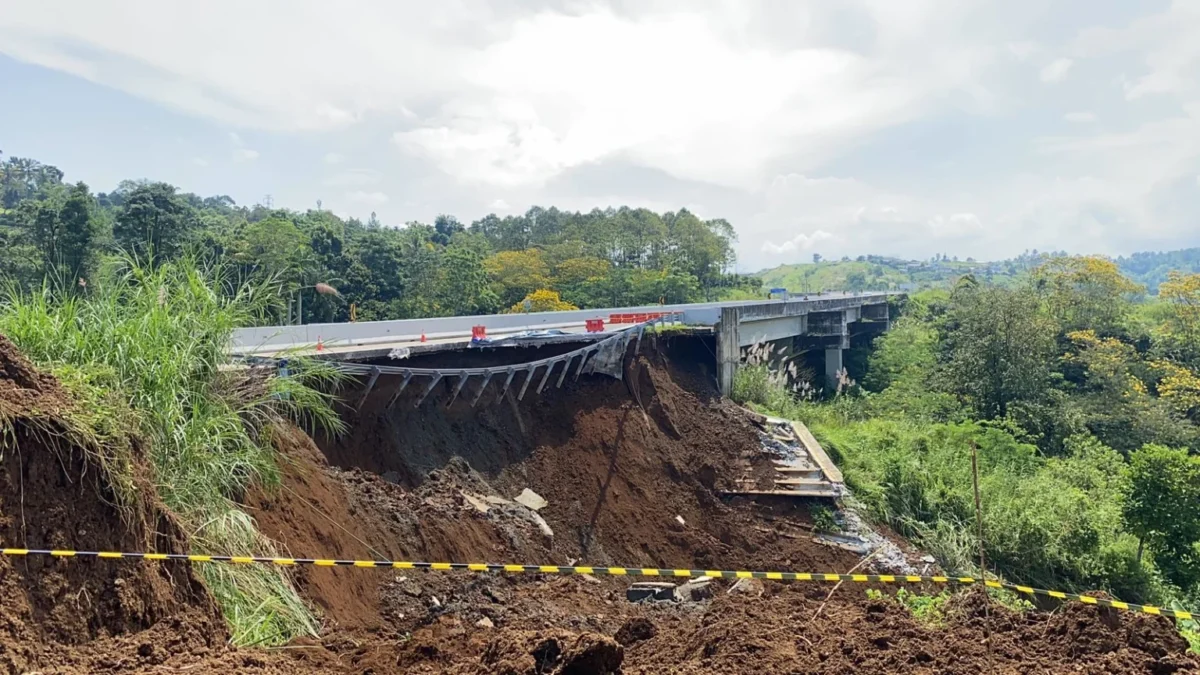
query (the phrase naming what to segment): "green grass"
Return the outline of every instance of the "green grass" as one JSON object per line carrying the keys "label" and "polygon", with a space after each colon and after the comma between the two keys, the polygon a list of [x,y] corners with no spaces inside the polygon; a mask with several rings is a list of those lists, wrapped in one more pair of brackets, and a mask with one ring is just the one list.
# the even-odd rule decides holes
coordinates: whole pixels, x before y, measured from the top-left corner
{"label": "green grass", "polygon": [[[230,369],[224,349],[235,326],[251,325],[276,298],[272,285],[235,285],[218,270],[183,261],[151,268],[123,259],[112,261],[98,282],[90,285],[86,296],[47,289],[28,295],[12,290],[0,308],[0,329],[35,363],[54,372],[82,402],[76,422],[93,430],[102,447],[118,447],[113,440],[133,431],[144,441],[157,493],[188,529],[194,553],[246,555],[271,552],[270,544],[257,531],[253,521],[235,503],[253,483],[275,485],[279,477],[269,438],[270,426],[287,418],[338,433],[342,425],[326,392],[338,377],[330,367],[303,363],[289,378],[278,378],[272,371]],[[263,567],[206,565],[199,568],[221,606],[237,644],[275,644],[315,631],[316,622],[282,571]],[[130,480],[121,450],[106,460],[105,470],[119,495]]]}
{"label": "green grass", "polygon": [[[896,602],[907,609],[916,621],[929,627],[939,627],[946,624],[946,605],[953,595],[948,589],[934,595],[922,594],[900,586],[893,596]],[[886,594],[876,589],[866,589],[866,595],[870,600],[882,600]]]}
{"label": "green grass", "polygon": [[816,532],[834,533],[839,532],[841,528],[839,526],[833,509],[826,506],[815,506],[810,509],[810,517]]}

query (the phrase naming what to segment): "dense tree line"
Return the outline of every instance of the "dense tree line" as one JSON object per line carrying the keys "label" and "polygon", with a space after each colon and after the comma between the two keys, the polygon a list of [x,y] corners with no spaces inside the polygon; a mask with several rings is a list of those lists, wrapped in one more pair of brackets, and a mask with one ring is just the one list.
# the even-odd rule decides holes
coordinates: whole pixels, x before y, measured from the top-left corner
{"label": "dense tree line", "polygon": [[757,293],[758,280],[732,275],[734,228],[724,219],[704,220],[685,210],[663,213],[625,207],[579,213],[535,206],[522,215],[500,217],[492,214],[468,225],[446,214],[429,224],[412,222],[396,227],[383,225],[373,214],[369,220],[343,219],[322,208],[303,212],[238,205],[228,196],[199,197],[162,182],[124,181],[110,193],[93,193],[85,183],[65,184],[61,170],[30,159],[11,157],[0,164],[0,274],[26,287],[47,283],[84,292],[106,257],[123,254],[158,263],[190,254],[231,264],[243,278],[271,278],[282,284],[286,296],[272,319],[281,322],[346,321],[405,318],[568,308],[691,302],[712,299],[736,289]]}

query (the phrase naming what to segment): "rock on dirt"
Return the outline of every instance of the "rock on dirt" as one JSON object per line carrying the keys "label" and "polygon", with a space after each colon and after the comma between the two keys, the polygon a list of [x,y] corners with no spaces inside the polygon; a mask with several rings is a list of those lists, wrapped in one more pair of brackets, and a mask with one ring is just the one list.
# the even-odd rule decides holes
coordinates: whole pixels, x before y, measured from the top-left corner
{"label": "rock on dirt", "polygon": [[489,643],[480,660],[485,672],[501,675],[607,675],[620,672],[624,656],[624,647],[611,638],[593,633],[573,633],[562,631],[510,633]]}
{"label": "rock on dirt", "polygon": [[642,617],[627,620],[614,635],[614,639],[620,644],[626,647],[655,637],[658,632],[656,627],[649,619]]}

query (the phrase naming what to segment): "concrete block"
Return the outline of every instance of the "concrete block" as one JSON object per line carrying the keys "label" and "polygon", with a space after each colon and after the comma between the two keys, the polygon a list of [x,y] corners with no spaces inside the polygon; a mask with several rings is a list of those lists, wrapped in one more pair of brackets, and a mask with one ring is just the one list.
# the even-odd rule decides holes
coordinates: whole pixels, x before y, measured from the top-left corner
{"label": "concrete block", "polygon": [[675,599],[675,595],[676,585],[668,582],[636,582],[629,587],[626,592],[627,600],[631,602],[640,602],[650,600],[669,601]]}

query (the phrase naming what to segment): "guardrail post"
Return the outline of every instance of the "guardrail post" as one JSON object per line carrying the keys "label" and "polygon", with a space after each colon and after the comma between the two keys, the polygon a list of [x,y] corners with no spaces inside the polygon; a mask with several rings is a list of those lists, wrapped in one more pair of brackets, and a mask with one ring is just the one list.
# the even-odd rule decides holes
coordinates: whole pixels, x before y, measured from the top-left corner
{"label": "guardrail post", "polygon": [[381,372],[378,367],[374,367],[372,370],[365,388],[357,407],[360,410],[367,400],[379,377]]}

